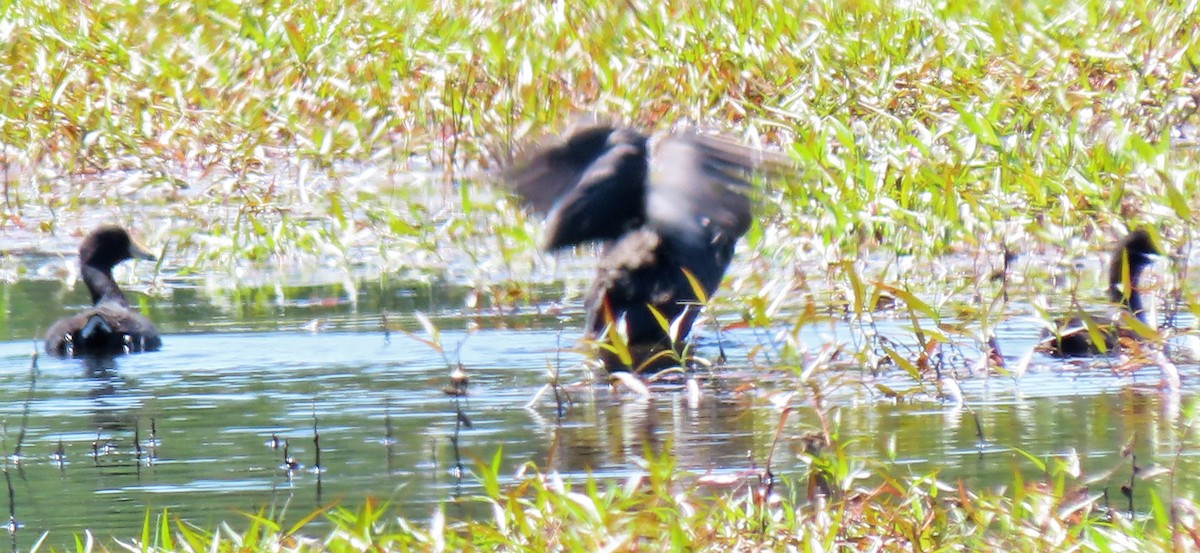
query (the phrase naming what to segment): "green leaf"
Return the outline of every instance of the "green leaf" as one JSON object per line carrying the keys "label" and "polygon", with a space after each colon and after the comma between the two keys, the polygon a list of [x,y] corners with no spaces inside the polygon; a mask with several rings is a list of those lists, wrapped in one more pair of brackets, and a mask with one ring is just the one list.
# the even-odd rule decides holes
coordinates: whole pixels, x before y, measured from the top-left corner
{"label": "green leaf", "polygon": [[1045,473],[1047,468],[1045,462],[1031,454],[1019,448],[1011,448],[1011,450],[1023,456],[1033,463],[1039,472]]}
{"label": "green leaf", "polygon": [[879,282],[875,282],[876,286],[890,292],[899,299],[903,300],[909,308],[918,311],[929,319],[935,321],[939,320],[937,313],[933,308],[908,291],[886,284]]}
{"label": "green leaf", "polygon": [[1178,218],[1184,221],[1191,221],[1190,210],[1187,200],[1179,189],[1168,180],[1164,180],[1164,187],[1167,193],[1168,203]]}
{"label": "green leaf", "polygon": [[170,551],[176,549],[175,547],[169,522],[170,518],[167,509],[164,507],[159,518],[158,539],[158,546],[162,549]]}
{"label": "green leaf", "polygon": [[970,131],[983,143],[989,146],[996,147],[1000,147],[1000,140],[991,123],[969,110],[967,106],[958,106],[956,109],[960,116],[960,120],[966,128]]}
{"label": "green leaf", "polygon": [[900,367],[915,381],[921,381],[921,376],[918,367],[906,358],[887,346],[881,346],[890,359]]}
{"label": "green leaf", "polygon": [[296,54],[297,59],[302,63],[307,62],[309,51],[307,41],[303,34],[295,24],[288,21],[285,25],[285,29],[292,49]]}

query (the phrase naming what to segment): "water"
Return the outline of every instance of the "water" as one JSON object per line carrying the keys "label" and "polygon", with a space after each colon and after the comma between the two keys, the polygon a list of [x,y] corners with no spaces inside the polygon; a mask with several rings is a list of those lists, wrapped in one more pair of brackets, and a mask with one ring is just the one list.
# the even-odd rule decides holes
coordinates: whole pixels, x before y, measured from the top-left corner
{"label": "water", "polygon": [[[581,358],[556,350],[571,343],[582,324],[577,308],[463,311],[469,288],[393,281],[360,283],[353,302],[341,286],[254,289],[214,294],[183,285],[142,305],[165,334],[163,351],[100,363],[39,357],[35,381],[30,368],[31,339],[57,317],[87,303],[85,291],[35,279],[0,285],[0,383],[3,451],[12,454],[20,441],[20,463],[9,465],[10,509],[21,527],[13,537],[14,547],[26,549],[47,529],[52,543],[67,546],[78,531],[127,538],[138,535],[147,512],[163,511],[209,530],[223,520],[244,528],[245,514],[265,510],[291,522],[334,501],[354,508],[365,496],[388,500],[401,515],[424,521],[440,503],[454,516],[480,516],[480,505],[458,500],[480,491],[471,473],[477,463],[503,451],[502,474],[512,474],[527,461],[581,482],[588,475],[619,479],[635,472],[644,452],[670,450],[681,469],[730,476],[762,463],[771,449],[781,413],[771,399],[796,388],[791,374],[735,368],[704,384],[705,398],[692,406],[678,386],[662,386],[648,402],[598,384],[573,387],[573,404],[560,419],[550,396],[524,408],[545,383],[547,362],[570,367]],[[1006,378],[965,377],[961,382],[968,409],[956,407],[923,394],[899,403],[881,395],[874,384],[903,389],[909,377],[891,373],[872,378],[852,368],[824,401],[840,407],[827,422],[852,440],[850,450],[893,465],[897,474],[924,474],[936,468],[944,480],[964,479],[971,486],[1011,485],[1014,469],[1035,480],[1035,464],[1010,449],[1016,446],[1042,460],[1076,451],[1085,474],[1119,469],[1095,485],[1124,506],[1117,487],[1128,482],[1130,459],[1120,454],[1128,444],[1141,466],[1176,463],[1185,489],[1195,490],[1196,438],[1181,433],[1181,405],[1190,403],[1196,366],[1179,365],[1188,386],[1179,396],[1158,391],[1156,370],[1127,378],[1038,357],[1035,369],[1016,383]],[[820,427],[809,397],[797,395],[772,462],[777,473],[794,474],[801,468],[801,436]],[[1036,330],[1016,319],[999,327],[999,337],[1012,363],[1037,340]],[[764,339],[762,332],[736,330],[723,336],[734,363]],[[450,361],[467,368],[470,395],[460,400],[446,396]],[[804,331],[809,345],[849,340],[849,327],[841,323]],[[412,312],[424,311],[439,328],[445,354],[402,331],[426,338]],[[562,290],[547,284],[537,305],[549,306]],[[884,321],[879,331],[903,337],[903,322]],[[700,331],[705,353],[714,354],[712,328]],[[567,369],[564,381],[583,380],[583,370]],[[301,467],[286,471],[284,447]]]}

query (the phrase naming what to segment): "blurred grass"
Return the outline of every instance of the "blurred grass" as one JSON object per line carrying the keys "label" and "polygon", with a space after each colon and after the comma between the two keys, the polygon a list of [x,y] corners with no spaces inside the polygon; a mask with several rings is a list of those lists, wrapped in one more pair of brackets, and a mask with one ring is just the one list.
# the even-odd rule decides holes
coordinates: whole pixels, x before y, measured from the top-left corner
{"label": "blurred grass", "polygon": [[[479,177],[518,142],[555,128],[574,113],[600,112],[655,129],[694,121],[792,155],[800,169],[791,177],[764,184],[759,216],[721,302],[736,303],[749,324],[795,323],[778,348],[783,359],[804,359],[797,329],[839,309],[865,318],[887,297],[908,309],[921,356],[962,332],[982,342],[1004,310],[993,306],[960,318],[961,303],[985,304],[994,294],[964,262],[991,268],[1002,248],[1058,251],[1068,265],[1133,226],[1149,225],[1172,252],[1188,254],[1196,222],[1200,37],[1195,3],[1142,1],[937,3],[854,1],[531,2],[387,1],[364,3],[119,2],[104,0],[75,4],[32,0],[0,3],[0,167],[3,171],[2,235],[72,236],[103,218],[126,222],[149,244],[166,244],[173,272],[226,274],[233,287],[252,269],[294,273],[334,267],[350,286],[364,274],[409,271],[434,279],[446,273],[499,290],[532,271],[536,230]],[[847,488],[834,498],[835,512],[789,503],[775,510],[728,498],[698,516],[668,487],[655,482],[652,494],[562,493],[532,478],[515,491],[489,493],[498,506],[495,524],[459,522],[500,547],[572,543],[602,546],[609,531],[667,519],[673,545],[829,547],[861,545],[853,536],[889,536],[883,548],[1067,548],[1082,535],[1102,550],[1165,545],[1180,535],[1144,534],[1141,522],[1084,515],[1061,494],[964,492],[885,478],[894,497]],[[427,536],[399,521],[405,542],[462,544],[434,518]],[[194,532],[178,537],[197,549],[234,547]],[[928,372],[927,358],[888,353],[896,364]],[[553,520],[565,537],[548,536],[529,520]],[[905,290],[932,279],[936,289],[920,298]],[[365,542],[349,538],[314,548],[354,548]],[[943,321],[976,320],[970,329],[947,329]],[[808,281],[826,281],[829,291],[816,298]],[[1052,269],[1033,263],[1022,269],[1040,278]],[[957,265],[936,263],[945,254],[964,254]],[[1183,282],[1182,302],[1199,306]],[[722,518],[710,527],[703,518],[715,510]],[[865,347],[861,367],[877,366]],[[1157,505],[1159,529],[1171,525]]]}
{"label": "blurred grass", "polygon": [[[227,289],[265,281],[341,282],[352,296],[360,280],[381,275],[471,284],[500,305],[525,301],[520,289],[549,265],[536,251],[537,228],[491,185],[487,172],[517,144],[559,127],[574,114],[596,111],[657,130],[694,122],[785,153],[797,162],[796,174],[762,183],[758,217],[713,311],[736,310],[747,324],[764,327],[785,319],[796,323],[774,361],[802,351],[797,330],[839,312],[863,318],[901,291],[921,350],[965,337],[982,344],[1006,316],[1008,295],[1043,319],[1102,288],[1098,274],[1079,265],[1129,228],[1146,225],[1175,257],[1166,294],[1185,310],[1200,311],[1186,279],[1199,200],[1200,76],[1195,4],[1128,2],[930,4],[863,1],[779,2],[470,3],[461,1],[291,4],[211,1],[185,5],[100,1],[76,7],[36,1],[7,4],[0,34],[0,160],[4,173],[2,232],[31,243],[50,236],[62,252],[71,252],[80,234],[103,219],[127,223],[147,243],[164,246],[164,272]],[[1004,303],[986,277],[1006,251],[1025,254],[1004,290]],[[0,274],[22,272],[0,255]],[[585,269],[567,279],[589,279]]]}
{"label": "blurred grass", "polygon": [[[216,258],[226,265],[294,254],[337,255],[373,242],[401,252],[470,251],[479,234],[501,228],[505,252],[532,246],[526,229],[473,185],[451,190],[443,181],[490,165],[520,139],[552,129],[573,113],[599,111],[658,128],[685,120],[716,126],[791,153],[803,169],[797,177],[771,185],[763,209],[768,214],[753,246],[786,261],[795,240],[814,239],[843,257],[876,250],[929,255],[1021,237],[1057,242],[1126,224],[1151,223],[1173,238],[1187,233],[1196,201],[1195,155],[1170,148],[1170,130],[1195,123],[1200,85],[1195,5],[1150,2],[937,5],[878,2],[817,2],[517,3],[419,2],[264,4],[213,1],[184,5],[98,1],[75,7],[35,1],[10,4],[0,28],[0,134],[3,138],[6,226],[29,220],[41,231],[72,225],[72,216],[106,209],[132,221],[143,204],[171,206],[159,214],[197,267]],[[354,178],[366,167],[382,168],[396,186],[357,194]],[[121,187],[96,176],[121,172]],[[319,178],[328,185],[306,191],[305,182]],[[232,239],[201,241],[195,234]]]}
{"label": "blurred grass", "polygon": [[[679,472],[668,459],[650,456],[624,483],[571,482],[527,464],[511,485],[501,485],[500,455],[476,467],[484,492],[458,501],[484,505],[491,517],[463,521],[451,515],[461,503],[435,506],[428,521],[392,516],[394,506],[368,501],[357,507],[328,507],[306,515],[297,523],[285,525],[279,512],[251,514],[244,528],[199,528],[166,512],[154,517],[147,511],[140,536],[115,540],[126,551],[528,551],[1093,551],[1193,550],[1197,543],[1192,500],[1181,498],[1170,504],[1154,496],[1147,516],[1130,517],[1103,494],[1088,491],[1069,454],[1035,461],[1045,469],[1042,478],[1027,483],[1016,475],[1012,490],[969,490],[940,481],[935,475],[896,476],[885,466],[866,467],[845,457],[839,446],[826,451],[819,447],[801,455],[810,461],[810,470],[796,478],[776,478],[754,469],[738,475],[691,475]],[[86,541],[77,537],[75,551],[105,550],[105,541],[93,542],[88,533]],[[311,522],[323,517],[332,529],[315,532]]]}

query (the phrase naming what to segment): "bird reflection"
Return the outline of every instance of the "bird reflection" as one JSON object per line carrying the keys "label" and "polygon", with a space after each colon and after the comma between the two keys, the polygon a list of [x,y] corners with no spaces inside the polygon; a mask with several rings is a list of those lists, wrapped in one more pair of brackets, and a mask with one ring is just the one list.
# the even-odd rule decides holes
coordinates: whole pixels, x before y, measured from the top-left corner
{"label": "bird reflection", "polygon": [[94,378],[98,379],[105,378],[109,378],[115,375],[117,367],[116,357],[111,356],[86,356],[82,358],[84,362],[84,376],[88,378]]}
{"label": "bird reflection", "polygon": [[119,399],[126,381],[119,375],[116,358],[112,356],[85,356],[83,376],[93,384],[87,391],[87,397],[93,401],[92,414],[94,425],[98,430],[117,432],[132,430],[136,422],[137,412],[124,406],[115,405],[110,400]]}
{"label": "bird reflection", "polygon": [[[764,455],[770,443],[770,434],[758,435],[756,421],[765,413],[749,403],[725,402],[713,398],[697,409],[688,405],[678,393],[647,400],[625,401],[601,391],[586,399],[577,398],[576,406],[563,417],[549,421],[539,413],[530,411],[539,430],[548,440],[544,469],[565,472],[596,472],[608,469],[625,469],[641,459],[671,453],[682,467],[705,469],[721,464],[745,465],[747,452]],[[673,436],[668,443],[663,436]]]}

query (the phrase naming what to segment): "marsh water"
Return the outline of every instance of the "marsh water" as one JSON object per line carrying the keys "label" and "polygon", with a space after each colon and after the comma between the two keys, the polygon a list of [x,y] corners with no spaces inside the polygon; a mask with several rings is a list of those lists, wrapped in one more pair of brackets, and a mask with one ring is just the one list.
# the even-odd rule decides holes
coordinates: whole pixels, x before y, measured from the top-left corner
{"label": "marsh water", "polygon": [[[94,362],[39,357],[31,370],[34,338],[57,317],[86,304],[86,291],[56,279],[23,279],[0,285],[0,386],[3,451],[10,456],[5,473],[15,548],[25,550],[48,529],[51,543],[65,545],[86,528],[101,536],[136,537],[146,516],[168,510],[173,516],[210,530],[223,520],[238,528],[259,510],[288,522],[335,502],[353,508],[368,496],[388,501],[400,515],[424,521],[442,504],[451,516],[481,516],[487,512],[467,499],[480,491],[475,467],[501,451],[501,475],[510,477],[528,461],[578,482],[588,477],[620,479],[636,472],[646,451],[670,451],[679,467],[698,475],[731,476],[760,465],[771,449],[780,415],[778,394],[798,387],[793,373],[743,363],[748,351],[770,339],[765,331],[730,330],[720,335],[731,365],[703,382],[698,404],[679,385],[657,385],[650,400],[600,384],[577,384],[561,417],[550,394],[527,406],[546,382],[547,366],[561,365],[564,383],[585,380],[577,354],[564,353],[582,326],[578,308],[529,307],[501,312],[466,308],[472,290],[463,286],[377,279],[360,282],[352,292],[339,285],[215,292],[184,284],[136,301],[165,334],[162,351]],[[897,401],[879,394],[877,382],[899,390],[912,380],[897,368],[875,376],[850,368],[822,401],[837,406],[835,426],[855,451],[894,465],[896,474],[938,472],[941,479],[977,486],[1012,485],[1014,470],[1036,480],[1038,469],[1014,447],[1040,459],[1076,452],[1086,474],[1119,469],[1093,486],[1124,506],[1118,490],[1131,476],[1122,448],[1131,447],[1140,466],[1178,464],[1179,481],[1194,488],[1196,437],[1183,438],[1181,404],[1190,405],[1196,366],[1180,363],[1185,388],[1178,395],[1159,391],[1157,370],[1122,376],[1038,356],[1022,379],[976,375],[960,379],[967,408],[925,393]],[[808,397],[797,396],[772,463],[777,474],[800,474],[800,437],[819,427]],[[1037,328],[1017,318],[1002,324],[997,335],[1012,363],[1038,339]],[[851,339],[849,323],[835,322],[801,333],[812,347]],[[448,397],[449,365],[461,363],[470,377],[467,397]],[[419,310],[440,328],[444,354],[416,337],[428,338],[414,317]],[[551,283],[526,305],[554,306],[563,293]],[[907,318],[881,319],[877,331],[903,339]],[[700,352],[716,357],[715,334],[711,326],[698,330]]]}

